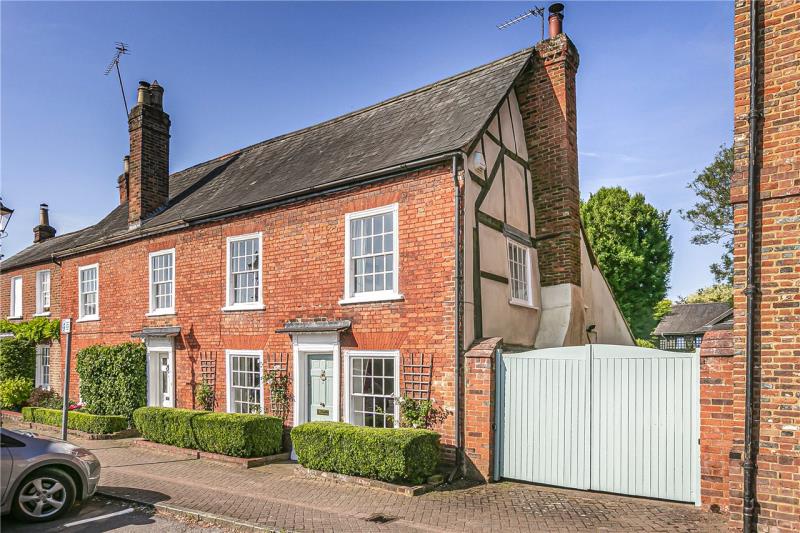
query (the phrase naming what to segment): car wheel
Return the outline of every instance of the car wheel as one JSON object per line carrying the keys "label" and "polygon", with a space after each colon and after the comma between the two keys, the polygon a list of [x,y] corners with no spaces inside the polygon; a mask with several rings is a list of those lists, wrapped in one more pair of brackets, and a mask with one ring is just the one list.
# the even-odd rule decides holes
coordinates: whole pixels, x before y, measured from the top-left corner
{"label": "car wheel", "polygon": [[19,520],[29,522],[41,522],[55,519],[61,516],[69,510],[75,501],[76,491],[74,482],[70,476],[62,470],[55,468],[43,468],[28,475],[23,481],[16,492],[12,506],[12,514]]}

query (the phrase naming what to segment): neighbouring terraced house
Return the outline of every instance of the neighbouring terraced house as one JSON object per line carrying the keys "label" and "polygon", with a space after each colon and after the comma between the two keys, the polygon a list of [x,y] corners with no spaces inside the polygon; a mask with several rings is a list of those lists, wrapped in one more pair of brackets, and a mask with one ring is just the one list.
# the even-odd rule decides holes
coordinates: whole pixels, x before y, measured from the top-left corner
{"label": "neighbouring terraced house", "polygon": [[[170,118],[164,109],[164,89],[157,83],[140,83],[136,104],[129,114],[130,149],[122,175],[108,182],[119,187],[119,204],[100,222],[83,230],[56,236],[44,205],[34,244],[2,264],[2,303],[12,321],[39,316],[74,319],[73,353],[93,344],[139,340],[148,346],[148,404],[194,408],[194,390],[203,380],[214,385],[218,410],[240,412],[271,410],[261,373],[276,366],[290,376],[293,394],[289,425],[311,420],[340,420],[377,427],[398,423],[398,396],[429,397],[450,413],[439,429],[451,452],[465,430],[459,406],[466,392],[460,377],[465,353],[477,338],[502,337],[507,349],[580,345],[591,342],[633,345],[632,336],[584,238],[580,223],[575,88],[578,52],[561,28],[559,14],[550,37],[531,48],[352,113],[242,149],[172,174],[169,169]],[[60,387],[63,379],[62,347],[56,342],[39,348],[38,385]],[[71,395],[78,398],[78,375],[72,375]]]}

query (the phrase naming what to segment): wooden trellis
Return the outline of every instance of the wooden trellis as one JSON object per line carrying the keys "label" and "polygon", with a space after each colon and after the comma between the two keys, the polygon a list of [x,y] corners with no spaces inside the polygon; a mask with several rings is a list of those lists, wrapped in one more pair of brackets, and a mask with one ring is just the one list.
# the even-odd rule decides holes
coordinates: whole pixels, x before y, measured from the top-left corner
{"label": "wooden trellis", "polygon": [[[288,377],[288,368],[289,354],[285,352],[278,352],[265,354],[263,374],[274,370],[279,377]],[[281,418],[285,420],[288,414],[289,404],[281,399],[271,386],[269,389],[269,406],[270,414]],[[270,386],[265,383],[268,388]]]}
{"label": "wooden trellis", "polygon": [[418,400],[429,400],[431,391],[432,369],[432,357],[430,354],[418,353],[409,353],[404,357],[403,364],[403,390],[406,397]]}
{"label": "wooden trellis", "polygon": [[214,388],[216,384],[216,374],[217,352],[213,351],[209,351],[205,352],[200,352],[199,356],[200,362],[201,378],[201,382],[205,383]]}

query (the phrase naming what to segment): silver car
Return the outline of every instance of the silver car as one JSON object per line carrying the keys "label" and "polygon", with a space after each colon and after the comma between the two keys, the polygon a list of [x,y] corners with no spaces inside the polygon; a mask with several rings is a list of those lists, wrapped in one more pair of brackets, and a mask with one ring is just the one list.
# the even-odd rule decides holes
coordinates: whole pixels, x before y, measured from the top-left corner
{"label": "silver car", "polygon": [[26,522],[38,522],[56,519],[68,511],[76,499],[86,499],[95,493],[100,474],[100,463],[96,456],[87,450],[63,441],[38,437],[32,434],[22,433],[0,428],[0,498],[2,514],[12,513],[16,518]]}

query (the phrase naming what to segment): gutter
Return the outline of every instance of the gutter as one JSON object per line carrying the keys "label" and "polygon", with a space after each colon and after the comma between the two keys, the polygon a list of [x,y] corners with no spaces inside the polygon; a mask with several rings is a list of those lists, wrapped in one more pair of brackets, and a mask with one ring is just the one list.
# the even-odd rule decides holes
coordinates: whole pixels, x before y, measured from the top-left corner
{"label": "gutter", "polygon": [[757,150],[758,120],[762,114],[757,110],[758,61],[757,63],[758,15],[758,2],[750,0],[750,45],[749,56],[750,82],[749,105],[748,188],[747,211],[747,269],[746,273],[747,285],[744,292],[746,296],[746,363],[744,448],[743,481],[743,522],[742,529],[744,533],[756,532],[757,524],[756,498],[757,448],[754,442],[757,438],[757,429],[754,425],[756,384],[753,377],[756,371],[754,315],[756,311],[755,298],[759,291],[755,277],[755,235],[756,213],[760,169],[757,159]]}

